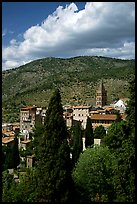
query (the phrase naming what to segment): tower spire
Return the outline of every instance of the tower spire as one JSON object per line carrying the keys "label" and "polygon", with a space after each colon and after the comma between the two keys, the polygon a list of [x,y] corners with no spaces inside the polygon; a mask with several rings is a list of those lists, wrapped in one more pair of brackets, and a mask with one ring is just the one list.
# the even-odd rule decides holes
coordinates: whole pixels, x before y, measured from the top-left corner
{"label": "tower spire", "polygon": [[106,105],[107,99],[107,90],[106,92],[105,88],[103,84],[103,80],[101,78],[99,85],[99,86],[96,92],[96,106],[102,107],[102,106]]}

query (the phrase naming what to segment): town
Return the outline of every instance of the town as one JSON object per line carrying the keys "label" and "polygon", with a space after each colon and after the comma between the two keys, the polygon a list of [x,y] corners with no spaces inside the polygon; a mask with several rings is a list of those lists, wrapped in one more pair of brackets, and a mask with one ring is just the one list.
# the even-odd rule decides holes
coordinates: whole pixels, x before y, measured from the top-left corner
{"label": "town", "polygon": [[[107,105],[107,90],[106,92],[102,79],[96,90],[96,105],[94,106],[79,105],[75,106],[68,106],[70,105],[63,106],[63,116],[66,123],[67,128],[70,129],[77,120],[81,123],[81,128],[84,129],[86,128],[87,118],[91,118],[93,130],[97,127],[102,125],[104,128],[107,134],[108,127],[116,120],[118,115],[121,119],[122,120],[126,120],[126,116],[125,112],[128,99],[129,98],[121,99],[120,99],[116,101],[111,104]],[[34,138],[32,137],[33,129],[34,128],[37,121],[40,121],[40,123],[44,124],[44,119],[46,115],[47,108],[38,107],[34,105],[23,108],[20,109],[20,123],[6,123],[2,124],[2,145],[5,146],[12,147],[14,143],[15,138],[15,134],[18,134],[18,147],[20,151],[26,150],[29,146]],[[28,155],[25,157],[20,155],[20,158],[25,167],[32,167],[35,160],[35,155]],[[102,140],[98,138],[94,138],[94,144],[96,144],[100,145]],[[85,147],[85,139],[84,137],[82,138],[83,144],[83,152],[86,148]]]}

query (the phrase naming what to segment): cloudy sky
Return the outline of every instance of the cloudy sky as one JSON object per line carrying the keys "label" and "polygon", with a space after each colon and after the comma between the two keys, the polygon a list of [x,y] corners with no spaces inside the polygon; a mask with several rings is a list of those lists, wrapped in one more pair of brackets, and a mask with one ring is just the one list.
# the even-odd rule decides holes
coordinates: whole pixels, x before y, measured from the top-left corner
{"label": "cloudy sky", "polygon": [[57,57],[64,58],[87,55],[94,56],[104,56],[125,59],[135,59],[135,2],[59,2],[3,2],[2,5],[2,69],[4,70],[20,66],[34,60],[47,57]]}

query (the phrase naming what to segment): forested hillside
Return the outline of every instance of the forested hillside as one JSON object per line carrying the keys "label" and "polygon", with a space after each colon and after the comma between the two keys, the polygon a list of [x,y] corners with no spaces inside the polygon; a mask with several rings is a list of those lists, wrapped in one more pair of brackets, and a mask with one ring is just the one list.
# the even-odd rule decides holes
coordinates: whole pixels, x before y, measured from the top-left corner
{"label": "forested hillside", "polygon": [[76,105],[77,104],[86,104],[95,105],[95,92],[98,85],[100,79],[103,79],[104,84],[108,94],[108,104],[111,103],[114,98],[121,97],[129,97],[128,86],[128,82],[130,78],[132,78],[135,73],[135,60],[124,60],[102,57],[81,56],[67,59],[55,58],[48,58],[40,59],[14,69],[8,70],[2,72],[2,111],[3,121],[11,122],[19,120],[19,109],[24,106],[28,105],[47,106],[50,98],[55,87],[59,88],[61,92],[62,102],[63,105],[68,104]]}

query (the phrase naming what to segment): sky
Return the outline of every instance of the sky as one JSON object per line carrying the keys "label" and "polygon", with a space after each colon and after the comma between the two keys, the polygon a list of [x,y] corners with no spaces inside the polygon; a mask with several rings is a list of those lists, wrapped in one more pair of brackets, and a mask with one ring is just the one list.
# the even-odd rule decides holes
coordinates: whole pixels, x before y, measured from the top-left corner
{"label": "sky", "polygon": [[135,59],[135,2],[2,2],[2,70],[5,70],[21,66],[34,60],[49,57],[68,58],[78,56],[103,56],[122,59]]}

